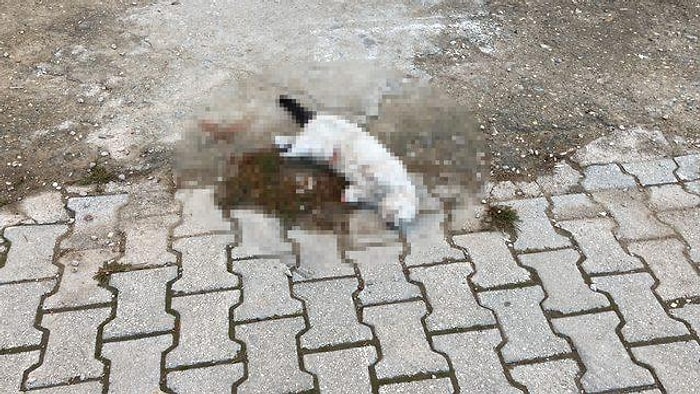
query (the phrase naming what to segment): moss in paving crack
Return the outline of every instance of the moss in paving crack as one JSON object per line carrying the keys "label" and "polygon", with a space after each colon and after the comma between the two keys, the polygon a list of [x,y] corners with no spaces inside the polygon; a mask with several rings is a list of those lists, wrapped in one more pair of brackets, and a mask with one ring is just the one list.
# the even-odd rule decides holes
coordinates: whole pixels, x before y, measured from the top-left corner
{"label": "moss in paving crack", "polygon": [[89,174],[79,181],[79,185],[105,184],[111,181],[116,180],[115,174],[104,167],[100,165],[96,165],[96,166],[89,170]]}
{"label": "moss in paving crack", "polygon": [[509,233],[515,233],[519,231],[519,224],[521,220],[516,210],[511,207],[503,205],[494,205],[488,207],[484,220],[486,224],[498,230]]}
{"label": "moss in paving crack", "polygon": [[109,277],[112,273],[119,272],[126,272],[131,270],[131,266],[126,264],[121,263],[114,261],[110,261],[104,263],[102,267],[99,268],[97,272],[93,277],[93,279],[97,280],[100,285],[104,286],[108,285]]}

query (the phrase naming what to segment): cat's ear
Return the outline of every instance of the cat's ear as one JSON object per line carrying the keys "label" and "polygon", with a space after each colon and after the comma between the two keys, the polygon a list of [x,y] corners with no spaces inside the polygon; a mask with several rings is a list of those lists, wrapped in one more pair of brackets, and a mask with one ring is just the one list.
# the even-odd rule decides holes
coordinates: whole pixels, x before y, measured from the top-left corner
{"label": "cat's ear", "polygon": [[202,133],[206,134],[216,141],[229,142],[233,142],[235,139],[237,134],[251,129],[251,120],[247,117],[232,123],[218,123],[214,121],[202,120],[198,121],[198,126]]}

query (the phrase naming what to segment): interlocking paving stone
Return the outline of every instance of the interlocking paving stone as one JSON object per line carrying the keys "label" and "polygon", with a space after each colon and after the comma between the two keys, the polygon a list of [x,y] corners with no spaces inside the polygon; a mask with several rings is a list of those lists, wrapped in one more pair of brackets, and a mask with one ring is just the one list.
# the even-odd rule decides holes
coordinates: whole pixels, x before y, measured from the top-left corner
{"label": "interlocking paving stone", "polygon": [[617,335],[615,331],[620,321],[614,312],[603,312],[592,314],[582,315],[557,319],[553,319],[552,323],[555,330],[559,333],[568,336],[572,341],[586,369],[581,379],[581,384],[586,391],[618,390],[627,388],[654,384],[654,380],[650,372],[638,365],[634,364]]}
{"label": "interlocking paving stone", "polygon": [[39,361],[40,351],[31,351],[33,352],[28,352],[9,354],[0,354],[0,364],[3,368],[0,368],[0,392],[5,393],[12,393],[19,392],[24,371],[34,364]]}
{"label": "interlocking paving stone", "polygon": [[506,203],[517,211],[522,221],[519,224],[519,229],[517,238],[514,244],[514,248],[520,251],[549,249],[567,247],[571,245],[570,241],[565,237],[556,233],[546,213],[548,206],[547,200],[543,198],[534,199],[510,202]]}
{"label": "interlocking paving stone", "polygon": [[577,265],[580,255],[572,249],[544,252],[523,255],[519,257],[522,264],[536,269],[547,295],[541,306],[546,310],[559,312],[565,314],[607,307],[609,303],[604,295],[593,292],[585,282],[578,269]]}
{"label": "interlocking paving stone", "polygon": [[248,363],[248,378],[237,387],[237,393],[283,393],[296,392],[314,389],[313,376],[299,369],[298,364],[296,342],[296,335],[306,327],[303,318],[297,317],[255,322],[235,326],[235,337],[246,344]]}
{"label": "interlocking paving stone", "polygon": [[653,277],[646,273],[620,275],[599,277],[593,278],[593,282],[599,291],[603,291],[610,294],[623,317],[624,323],[621,332],[624,339],[629,342],[647,341],[659,338],[687,335],[688,331],[682,323],[670,318],[652,293],[651,289],[655,282]]}
{"label": "interlocking paving stone", "polygon": [[570,352],[570,348],[565,340],[554,335],[539,305],[545,296],[541,288],[537,286],[530,286],[521,288],[491,291],[479,293],[479,298],[482,304],[494,311],[505,335],[506,343],[501,350],[505,362],[510,363],[553,356]]}
{"label": "interlocking paving stone", "polygon": [[654,217],[653,213],[646,205],[646,198],[644,192],[634,191],[626,191],[614,190],[609,191],[593,193],[593,198],[600,203],[603,204],[617,222],[620,227],[614,232],[618,238],[624,240],[636,240],[656,238],[660,238],[673,235],[672,229],[662,223]]}
{"label": "interlocking paving stone", "polygon": [[484,232],[462,235],[453,237],[453,241],[458,245],[466,249],[475,267],[475,274],[471,277],[472,283],[483,288],[489,288],[511,284],[525,283],[531,281],[530,275],[528,271],[517,264],[506,244],[502,234],[495,232]]}
{"label": "interlocking paving stone", "polygon": [[230,393],[232,389],[233,384],[243,378],[244,374],[244,368],[242,363],[230,363],[183,370],[175,370],[168,373],[167,378],[167,386],[179,394],[223,393]]}
{"label": "interlocking paving stone", "polygon": [[615,238],[612,232],[615,227],[615,223],[611,220],[606,218],[598,218],[594,219],[584,219],[560,222],[559,226],[572,234],[582,250],[586,260],[580,266],[589,274],[595,274],[621,272],[645,268],[638,258],[630,255],[625,252]]}
{"label": "interlocking paving stone", "polygon": [[5,350],[17,347],[26,347],[39,345],[43,334],[34,327],[36,312],[41,300],[42,295],[50,291],[54,285],[54,281],[44,281],[42,282],[31,282],[14,284],[0,285],[0,316],[2,316],[2,324],[0,324],[0,350]]}
{"label": "interlocking paving stone", "polygon": [[568,192],[574,187],[578,185],[580,180],[583,176],[566,162],[562,162],[555,165],[553,171],[553,175],[540,176],[537,180],[537,182],[545,193],[555,195],[564,194]]}
{"label": "interlocking paving stone", "polygon": [[239,286],[239,280],[237,276],[227,270],[228,259],[227,246],[235,241],[231,235],[207,235],[180,239],[173,241],[173,249],[181,253],[181,262],[182,276],[172,286],[173,293],[177,295],[222,289],[229,289]]}
{"label": "interlocking paving stone", "polygon": [[495,349],[503,342],[498,329],[487,329],[489,330],[472,331],[433,336],[433,342],[436,350],[445,353],[452,363],[461,392],[470,393],[470,392],[517,393],[521,391],[510,384],[507,380]]}
{"label": "interlocking paving stone", "polygon": [[552,218],[558,221],[594,217],[596,217],[605,211],[604,208],[595,202],[586,194],[578,193],[580,194],[575,194],[556,196],[551,196],[552,204]]}
{"label": "interlocking paving stone", "polygon": [[43,306],[44,310],[51,309],[89,306],[112,302],[112,292],[102,287],[98,286],[98,282],[94,277],[98,270],[103,264],[116,258],[118,254],[106,249],[93,249],[91,250],[79,250],[69,251],[58,259],[58,263],[65,267],[59,282],[58,290],[44,301]]}
{"label": "interlocking paving stone", "polygon": [[[374,368],[378,379],[387,379],[405,376],[442,372],[448,370],[448,365],[443,356],[432,351],[426,337],[420,320],[426,313],[426,308],[422,301],[415,301],[396,304],[367,307],[363,309],[364,321],[373,326],[379,340],[382,356]],[[411,349],[408,353],[405,349]]]}
{"label": "interlocking paving stone", "polygon": [[414,224],[406,233],[406,238],[410,246],[410,252],[404,259],[404,264],[409,266],[447,261],[462,260],[465,258],[463,252],[450,246],[445,236],[444,222],[445,218],[443,214],[432,213],[419,216]]}
{"label": "interlocking paving stone", "polygon": [[231,252],[232,258],[236,259],[260,256],[275,256],[293,253],[292,244],[284,239],[284,233],[280,219],[267,214],[250,210],[231,210],[231,217],[237,221],[239,230],[241,234],[241,240]]}
{"label": "interlocking paving stone", "polygon": [[173,231],[173,237],[190,236],[208,234],[215,232],[231,232],[233,227],[232,222],[224,219],[221,209],[216,206],[214,200],[214,192],[210,189],[180,189],[175,194],[175,198],[182,203],[182,221]]}
{"label": "interlocking paving stone", "polygon": [[690,181],[700,179],[700,154],[695,154],[691,155],[688,155],[676,157],[675,160],[678,164],[678,168],[676,174],[680,180],[685,181]]}
{"label": "interlocking paving stone", "polygon": [[62,222],[69,220],[68,214],[64,207],[63,198],[61,192],[50,192],[41,193],[24,198],[20,204],[20,209],[37,224],[42,224]]}
{"label": "interlocking paving stone", "polygon": [[695,194],[700,195],[700,180],[697,181],[685,183],[685,186],[688,191]]}
{"label": "interlocking paving stone", "polygon": [[467,277],[473,272],[468,263],[454,263],[429,267],[418,267],[410,269],[410,275],[413,280],[423,283],[427,297],[432,309],[425,321],[427,329],[431,331],[491,325],[497,323],[491,311],[478,305],[475,295],[469,285]]}
{"label": "interlocking paving stone", "polygon": [[700,226],[697,225],[700,223],[700,208],[674,212],[667,212],[659,213],[658,216],[661,220],[671,225],[678,231],[688,244],[690,247],[689,253],[692,260],[697,263],[700,263]]}
{"label": "interlocking paving stone", "polygon": [[385,223],[383,223],[379,215],[374,211],[366,209],[356,210],[349,214],[348,221],[348,233],[350,234],[349,245],[350,249],[362,249],[372,245],[379,245],[390,244],[400,242],[398,232],[387,229]]}
{"label": "interlocking paving stone", "polygon": [[369,346],[353,348],[328,352],[309,354],[304,356],[304,360],[307,370],[318,377],[320,392],[325,393],[372,393],[372,390],[368,367],[377,361],[376,348]]}
{"label": "interlocking paving stone", "polygon": [[579,368],[576,362],[570,359],[562,359],[540,363],[516,366],[512,368],[511,375],[514,380],[526,386],[530,393],[573,393],[581,393],[576,385],[576,379],[579,372]]}
{"label": "interlocking paving stone", "polygon": [[439,378],[437,379],[431,379],[421,380],[399,383],[390,384],[379,387],[379,394],[393,394],[426,393],[437,394],[444,393],[446,394],[455,392],[451,382],[448,378]]}
{"label": "interlocking paving stone", "polygon": [[82,380],[100,377],[103,373],[104,365],[94,357],[97,338],[97,329],[110,315],[110,309],[106,308],[95,309],[71,311],[50,314],[44,313],[40,326],[49,330],[48,340],[41,365],[29,373],[27,383],[27,388],[36,388],[73,382],[73,379]]}
{"label": "interlocking paving stone", "polygon": [[[120,189],[128,193],[130,197],[127,205],[120,209],[119,216],[122,221],[158,216],[162,216],[179,213],[181,208],[179,202],[168,188],[167,183],[145,182],[138,182],[131,185],[126,185],[126,187],[122,184]],[[109,194],[113,192],[108,183],[106,190]]]}
{"label": "interlocking paving stone", "polygon": [[622,164],[625,171],[637,177],[641,184],[645,186],[676,182],[676,179],[673,173],[677,167],[676,163],[671,159],[658,159],[656,160],[651,160]]}
{"label": "interlocking paving stone", "polygon": [[700,207],[700,196],[689,193],[683,189],[681,185],[677,184],[673,184],[671,185],[663,185],[650,187],[647,189],[649,194],[649,206],[655,211],[678,210],[682,209]]}
{"label": "interlocking paving stone", "polygon": [[103,331],[103,338],[108,339],[140,335],[171,330],[176,318],[165,311],[166,303],[166,283],[177,276],[177,266],[135,271],[114,273],[110,275],[109,285],[117,289],[117,306],[115,318],[106,324]]}
{"label": "interlocking paving stone", "polygon": [[63,249],[92,249],[104,246],[111,241],[108,237],[109,233],[115,233],[117,229],[117,212],[119,208],[126,204],[129,197],[125,194],[111,195],[69,198],[67,205],[75,214],[75,221],[73,225],[73,230],[69,237],[60,242]]}
{"label": "interlocking paving stone", "polygon": [[694,341],[687,341],[685,342],[680,342],[661,344],[633,348],[632,351],[636,359],[640,362],[650,365],[653,369],[661,382],[664,389],[670,393],[691,393],[697,391],[700,384],[700,345]]}
{"label": "interlocking paving stone", "polygon": [[317,349],[322,347],[371,340],[372,336],[370,328],[359,323],[352,297],[353,292],[357,291],[358,283],[357,278],[348,278],[324,281],[299,283],[294,285],[294,294],[305,301],[305,307],[311,328],[300,336],[300,346],[305,349]]}
{"label": "interlocking paving stone", "polygon": [[10,227],[5,229],[3,237],[11,242],[11,246],[7,254],[7,259],[4,267],[0,268],[0,284],[24,280],[36,280],[44,278],[54,277],[58,272],[58,267],[52,264],[54,250],[58,238],[69,229],[64,225],[41,225],[39,226],[28,226]]}
{"label": "interlocking paving stone", "polygon": [[633,177],[622,172],[619,166],[613,163],[612,164],[600,165],[592,165],[585,168],[584,173],[585,179],[581,182],[584,189],[588,191],[595,191],[613,189],[635,188],[637,185]]}
{"label": "interlocking paving stone", "polygon": [[497,182],[490,188],[489,195],[490,199],[496,201],[500,201],[511,200],[517,196],[516,194],[518,189],[514,182],[510,181],[500,181],[502,182]]}
{"label": "interlocking paving stone", "polygon": [[48,388],[43,389],[31,390],[31,394],[99,394],[103,392],[103,388],[101,382],[97,381],[84,382],[84,383],[56,386]]}
{"label": "interlocking paving stone", "polygon": [[679,241],[675,239],[667,239],[634,243],[629,245],[630,252],[640,256],[644,259],[654,275],[658,279],[659,284],[654,291],[665,301],[696,296],[700,295],[700,276],[693,267],[691,263],[683,253],[685,246]]}
{"label": "interlocking paving stone", "polygon": [[281,316],[293,315],[302,313],[302,302],[291,297],[287,273],[289,272],[288,267],[278,259],[255,259],[251,260],[233,261],[233,271],[241,276],[243,301],[234,311],[234,321],[257,320]]}
{"label": "interlocking paving stone", "polygon": [[687,304],[681,308],[673,309],[670,311],[671,315],[688,323],[699,339],[700,337],[700,304]]}
{"label": "interlocking paving stone", "polygon": [[102,355],[111,362],[110,367],[109,386],[110,392],[127,393],[156,393],[161,392],[159,388],[161,376],[161,353],[167,349],[172,343],[172,336],[169,334],[132,340],[107,343],[102,346]]}
{"label": "interlocking paving stone", "polygon": [[172,299],[172,308],[179,313],[179,338],[177,346],[166,355],[166,367],[170,368],[203,363],[224,361],[233,359],[237,356],[241,346],[229,337],[229,309],[239,301],[239,290],[233,290],[176,297]]}
{"label": "interlocking paving stone", "polygon": [[170,228],[180,219],[175,215],[164,216],[150,217],[137,220],[121,221],[120,226],[125,235],[125,243],[124,254],[118,261],[123,264],[151,266],[157,266],[169,264],[176,262],[176,257],[172,252],[168,251],[168,239]]}
{"label": "interlocking paving stone", "polygon": [[356,264],[364,281],[364,288],[358,293],[358,298],[362,305],[372,305],[380,303],[393,302],[420,297],[420,289],[415,285],[407,282],[399,258],[402,251],[402,245],[391,245],[389,246],[373,246],[361,251],[350,251],[345,255]]}
{"label": "interlocking paving stone", "polygon": [[294,272],[294,278],[298,281],[316,279],[329,278],[354,275],[354,270],[352,265],[343,263],[341,259],[341,255],[338,243],[338,237],[334,234],[318,233],[300,230],[291,230],[287,232],[287,237],[295,241],[299,247],[300,261],[299,265]]}

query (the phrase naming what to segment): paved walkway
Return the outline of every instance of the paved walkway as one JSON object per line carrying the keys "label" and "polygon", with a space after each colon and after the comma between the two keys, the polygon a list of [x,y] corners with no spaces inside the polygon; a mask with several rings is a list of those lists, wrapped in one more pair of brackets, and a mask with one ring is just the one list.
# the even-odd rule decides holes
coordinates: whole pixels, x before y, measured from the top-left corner
{"label": "paved walkway", "polygon": [[[595,165],[577,169],[562,163],[553,175],[531,183],[501,183],[494,186],[491,197],[517,208],[523,220],[518,238],[510,241],[498,232],[476,232],[444,238],[439,213],[425,215],[420,229],[401,240],[388,231],[357,240],[358,248],[339,253],[335,236],[296,230],[282,236],[277,220],[245,210],[234,212],[234,221],[222,220],[207,190],[179,191],[174,196],[155,182],[126,186],[128,194],[109,189],[103,195],[68,198],[66,211],[62,192],[49,192],[24,200],[21,213],[0,215],[6,261],[0,268],[0,392],[73,393],[220,393],[331,392],[425,393],[474,392],[490,393],[639,392],[694,393],[700,385],[700,154],[642,162]],[[106,263],[113,274],[94,276]]]}

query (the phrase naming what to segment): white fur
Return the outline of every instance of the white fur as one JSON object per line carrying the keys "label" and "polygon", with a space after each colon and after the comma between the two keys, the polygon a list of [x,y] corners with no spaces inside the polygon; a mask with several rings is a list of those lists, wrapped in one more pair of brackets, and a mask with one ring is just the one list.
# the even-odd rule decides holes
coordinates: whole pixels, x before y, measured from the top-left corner
{"label": "white fur", "polygon": [[284,137],[275,138],[275,142],[280,146],[288,146],[292,142],[290,149],[281,154],[286,157],[309,157],[328,164],[336,171],[342,174],[350,183],[342,195],[345,202],[365,202],[377,205],[383,219],[396,225],[412,221],[417,213],[418,200],[415,187],[410,180],[408,173],[402,162],[388,151],[379,141],[356,125],[336,116],[330,115],[319,115],[308,123],[302,132],[292,141]]}

